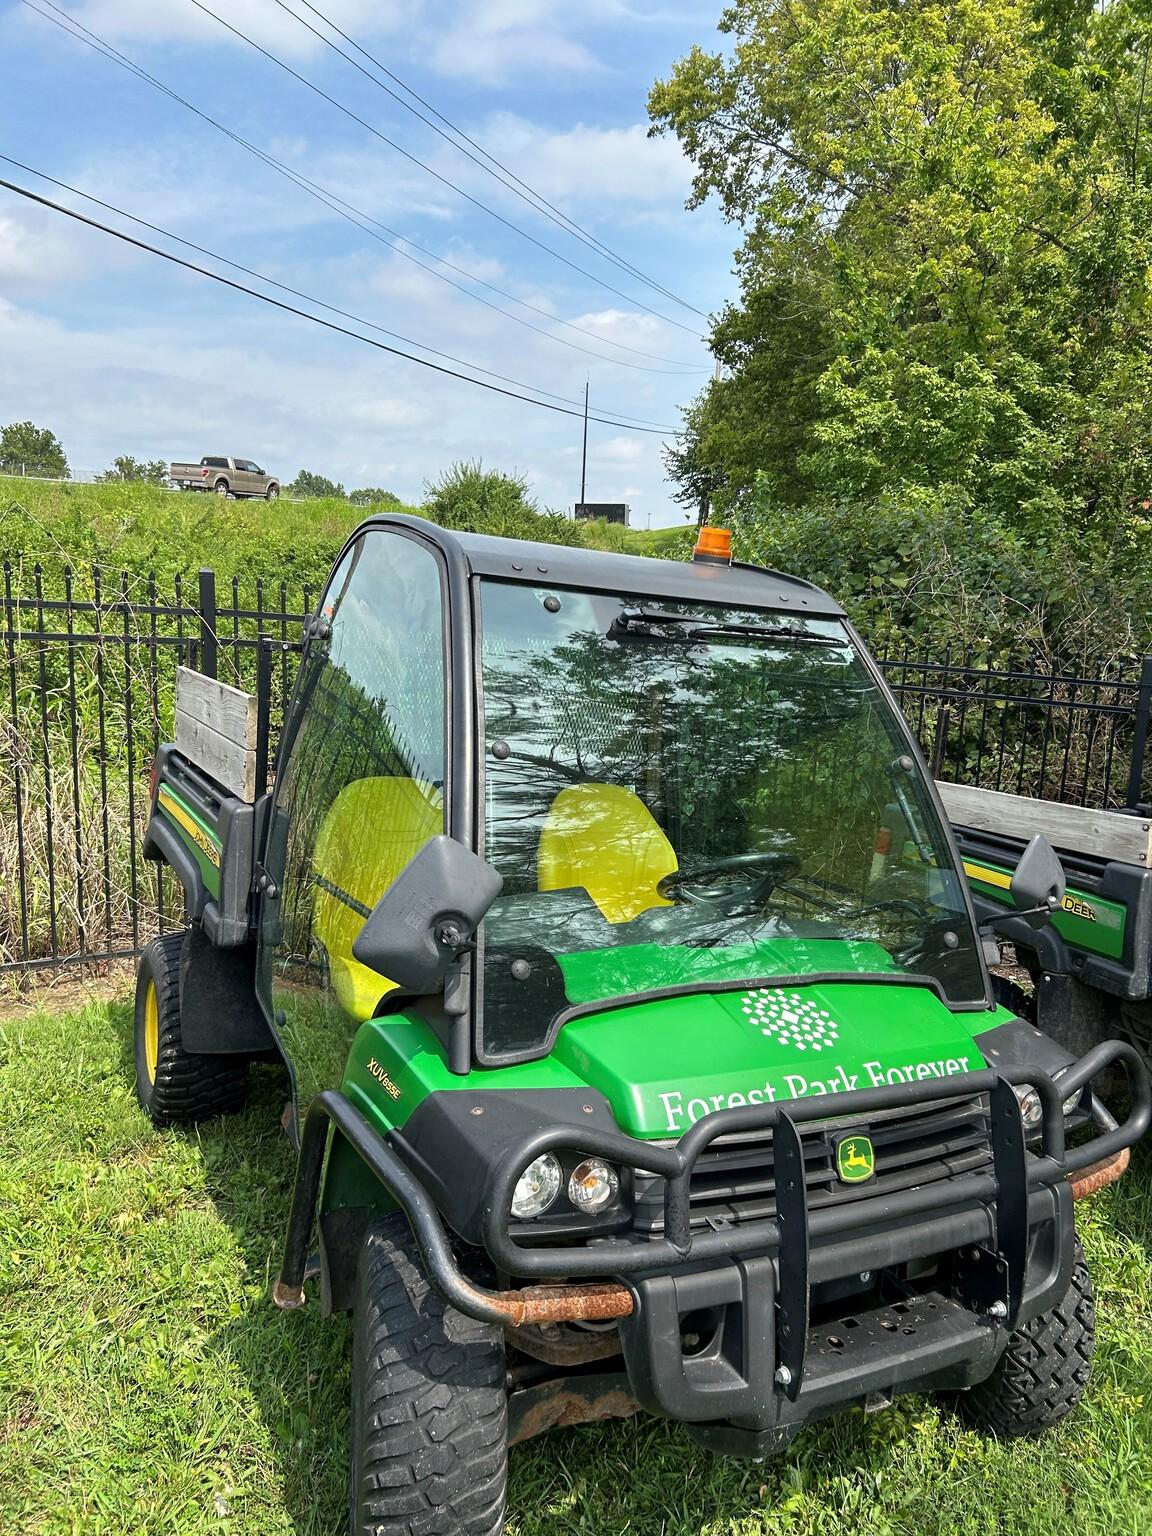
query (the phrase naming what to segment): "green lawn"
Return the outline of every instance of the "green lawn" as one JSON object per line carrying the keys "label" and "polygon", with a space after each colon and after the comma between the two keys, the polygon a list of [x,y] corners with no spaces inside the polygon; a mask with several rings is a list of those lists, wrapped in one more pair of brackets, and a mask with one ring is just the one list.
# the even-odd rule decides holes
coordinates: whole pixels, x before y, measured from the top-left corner
{"label": "green lawn", "polygon": [[[283,1316],[267,1300],[287,1204],[293,1158],[276,1124],[284,1090],[274,1072],[261,1072],[252,1108],[242,1117],[188,1134],[153,1132],[137,1109],[132,1095],[128,1008],[93,1004],[69,1016],[30,1015],[0,1029],[0,1532],[122,1536],[336,1536],[343,1528],[348,1326],[322,1317],[316,1304]],[[1152,1159],[1145,1153],[1136,1172],[1084,1212],[1083,1230],[1101,1299],[1100,1350],[1089,1400],[1067,1426],[1041,1444],[990,1445],[918,1399],[876,1416],[845,1415],[801,1436],[784,1459],[757,1466],[714,1460],[672,1428],[648,1420],[556,1434],[512,1453],[510,1535],[750,1536],[762,1532],[928,1536],[962,1533],[1144,1533],[1152,1522]]]}

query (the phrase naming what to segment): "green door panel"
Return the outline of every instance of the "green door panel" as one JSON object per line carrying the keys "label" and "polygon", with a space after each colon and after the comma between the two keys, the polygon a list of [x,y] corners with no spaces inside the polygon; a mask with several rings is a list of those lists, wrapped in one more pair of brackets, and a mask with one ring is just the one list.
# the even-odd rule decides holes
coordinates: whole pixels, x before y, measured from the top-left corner
{"label": "green door panel", "polygon": [[[1052,926],[1070,946],[1114,959],[1123,958],[1127,912],[1124,905],[1070,888],[1066,891],[1061,910],[1052,917]],[[981,895],[1006,905],[1012,905],[1009,889],[1013,871],[980,860],[965,858],[963,862],[964,873],[975,890]]]}

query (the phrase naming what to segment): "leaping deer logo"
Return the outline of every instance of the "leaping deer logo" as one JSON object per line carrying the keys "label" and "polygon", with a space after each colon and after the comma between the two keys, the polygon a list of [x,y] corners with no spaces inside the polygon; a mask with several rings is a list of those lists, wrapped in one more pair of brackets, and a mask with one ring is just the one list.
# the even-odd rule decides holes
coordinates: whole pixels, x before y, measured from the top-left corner
{"label": "leaping deer logo", "polygon": [[875,1170],[875,1157],[873,1145],[869,1137],[861,1135],[845,1139],[837,1146],[837,1174],[843,1182],[860,1182],[871,1177]]}

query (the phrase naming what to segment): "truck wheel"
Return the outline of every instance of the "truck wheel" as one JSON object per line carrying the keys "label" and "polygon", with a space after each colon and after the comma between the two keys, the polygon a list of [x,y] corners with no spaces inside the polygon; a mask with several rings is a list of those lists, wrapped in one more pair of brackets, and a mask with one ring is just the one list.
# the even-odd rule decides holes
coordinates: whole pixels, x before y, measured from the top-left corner
{"label": "truck wheel", "polygon": [[276,485],[271,485],[266,489],[265,498],[268,502],[272,502],[278,499],[279,493],[279,487]]}
{"label": "truck wheel", "polygon": [[405,1217],[395,1214],[370,1226],[360,1253],[353,1343],[350,1492],[351,1536],[498,1536],[503,1527],[507,1465],[507,1414],[502,1337],[498,1329],[472,1320],[445,1304],[426,1281]]}
{"label": "truck wheel", "polygon": [[228,482],[224,479],[220,479],[215,482],[214,489],[216,494],[226,498],[229,493],[229,487]]}
{"label": "truck wheel", "polygon": [[1065,1417],[1080,1401],[1090,1376],[1095,1334],[1094,1290],[1082,1249],[1076,1241],[1072,1277],[1066,1294],[1056,1305],[1011,1335],[1006,1349],[990,1378],[966,1391],[950,1395],[955,1408],[972,1424],[1003,1438],[1039,1435]]}
{"label": "truck wheel", "polygon": [[138,968],[135,1004],[135,1058],[138,1101],[156,1127],[193,1122],[240,1110],[246,1097],[248,1062],[241,1058],[195,1055],[185,1052],[180,1039],[179,968],[185,933],[178,931],[154,939],[145,949]]}

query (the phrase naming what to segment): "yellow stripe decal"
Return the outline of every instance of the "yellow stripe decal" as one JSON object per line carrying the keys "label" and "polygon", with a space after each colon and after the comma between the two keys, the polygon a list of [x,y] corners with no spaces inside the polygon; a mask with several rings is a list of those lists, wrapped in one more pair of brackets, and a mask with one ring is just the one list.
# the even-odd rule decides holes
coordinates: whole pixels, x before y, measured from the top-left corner
{"label": "yellow stripe decal", "polygon": [[973,862],[963,861],[963,869],[966,876],[981,883],[1003,889],[1010,888],[1012,876],[1007,873]]}
{"label": "yellow stripe decal", "polygon": [[179,802],[166,786],[161,785],[158,794],[158,801],[163,810],[186,831],[214,867],[219,868],[221,861],[220,849],[216,842],[192,815]]}

